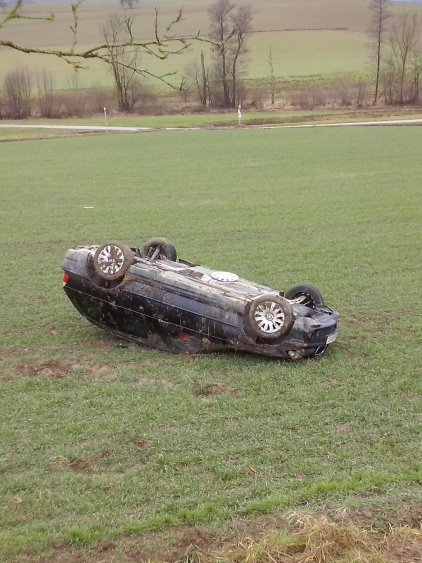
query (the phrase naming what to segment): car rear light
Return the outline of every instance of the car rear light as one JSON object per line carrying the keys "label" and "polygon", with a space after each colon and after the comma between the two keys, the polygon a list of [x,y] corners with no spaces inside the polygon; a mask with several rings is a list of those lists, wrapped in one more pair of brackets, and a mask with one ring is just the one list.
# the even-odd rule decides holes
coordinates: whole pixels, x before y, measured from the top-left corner
{"label": "car rear light", "polygon": [[69,275],[66,273],[64,273],[63,276],[63,285],[65,285],[69,280]]}
{"label": "car rear light", "polygon": [[179,340],[187,342],[192,342],[196,340],[196,338],[187,334],[182,332],[183,333],[179,333],[178,337],[178,341]]}

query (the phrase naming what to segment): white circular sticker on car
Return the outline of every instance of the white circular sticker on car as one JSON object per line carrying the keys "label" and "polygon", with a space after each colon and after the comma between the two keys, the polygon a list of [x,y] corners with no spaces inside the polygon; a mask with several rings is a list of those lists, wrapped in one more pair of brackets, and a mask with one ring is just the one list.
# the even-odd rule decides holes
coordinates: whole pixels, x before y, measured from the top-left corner
{"label": "white circular sticker on car", "polygon": [[211,277],[214,279],[218,281],[227,282],[234,282],[238,280],[239,276],[233,273],[221,271],[216,271],[211,273]]}

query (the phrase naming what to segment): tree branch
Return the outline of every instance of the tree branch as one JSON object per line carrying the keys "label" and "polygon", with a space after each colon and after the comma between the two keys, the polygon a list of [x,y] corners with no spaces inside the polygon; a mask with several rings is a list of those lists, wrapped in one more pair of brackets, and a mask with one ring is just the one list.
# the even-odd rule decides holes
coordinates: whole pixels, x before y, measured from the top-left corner
{"label": "tree branch", "polygon": [[[47,21],[53,21],[55,18],[54,13],[47,16],[43,16],[39,17],[35,16],[25,16],[19,13],[20,9],[21,9],[23,0],[16,0],[16,2],[9,12],[4,18],[3,20],[0,20],[0,28],[2,28],[5,24],[11,20],[16,19],[42,20]],[[79,4],[82,1],[80,0]]]}
{"label": "tree branch", "polygon": [[[0,46],[9,48],[27,54],[38,54],[54,56],[62,59],[76,69],[87,68],[82,66],[82,61],[99,60],[111,65],[109,53],[114,49],[130,46],[139,48],[143,53],[162,60],[166,59],[171,56],[180,54],[190,49],[193,40],[210,43],[209,40],[198,35],[185,37],[169,34],[173,27],[182,20],[183,13],[181,8],[176,18],[167,26],[164,34],[159,34],[158,23],[159,10],[155,8],[155,36],[153,40],[145,41],[135,39],[132,33],[132,26],[133,20],[127,19],[128,40],[123,42],[115,43],[106,42],[86,50],[79,51],[75,50],[77,42],[78,20],[78,10],[83,0],[79,0],[71,6],[73,17],[73,25],[70,26],[73,36],[72,46],[68,49],[58,49],[25,47],[10,40],[0,40]],[[0,23],[0,29],[9,21],[15,19],[34,19],[48,21],[54,21],[54,13],[44,17],[24,16],[20,13],[23,0],[18,0]],[[140,69],[133,67],[129,67],[138,73],[148,75],[169,84],[163,78],[171,74],[159,76],[145,69]]]}

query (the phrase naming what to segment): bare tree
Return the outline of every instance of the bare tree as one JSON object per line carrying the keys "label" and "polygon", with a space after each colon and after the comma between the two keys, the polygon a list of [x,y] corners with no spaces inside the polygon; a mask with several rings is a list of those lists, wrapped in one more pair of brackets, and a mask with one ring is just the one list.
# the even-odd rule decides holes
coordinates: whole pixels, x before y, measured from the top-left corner
{"label": "bare tree", "polygon": [[229,78],[228,75],[229,64],[228,60],[229,42],[234,34],[234,29],[229,16],[235,6],[228,0],[217,0],[208,11],[211,22],[210,31],[210,36],[217,44],[212,48],[217,57],[223,90],[223,104],[228,107],[230,103]]}
{"label": "bare tree", "polygon": [[364,81],[359,81],[356,86],[357,87],[355,104],[356,102],[356,107],[359,108],[363,107],[367,98],[367,83]]}
{"label": "bare tree", "polygon": [[336,98],[342,106],[351,106],[353,97],[352,85],[349,79],[343,76],[338,78],[334,81],[333,85],[335,89],[336,93]]}
{"label": "bare tree", "polygon": [[394,93],[394,87],[396,83],[396,77],[397,73],[395,63],[391,54],[386,58],[386,59],[381,70],[380,79],[382,81],[383,89],[384,100],[386,105],[390,105],[394,103],[395,98]]}
{"label": "bare tree", "polygon": [[206,65],[205,60],[205,53],[201,50],[200,59],[200,65],[197,60],[192,61],[185,67],[184,71],[187,78],[189,80],[195,85],[197,91],[200,104],[205,107],[209,98],[209,69]]}
{"label": "bare tree", "polygon": [[137,76],[136,70],[139,64],[139,47],[129,47],[126,39],[132,37],[132,28],[134,21],[134,16],[127,17],[114,14],[109,17],[106,24],[102,28],[102,34],[108,46],[108,63],[113,77],[117,95],[119,110],[127,112],[132,112],[140,97],[141,89]]}
{"label": "bare tree", "polygon": [[222,105],[228,107],[236,105],[237,101],[236,91],[239,72],[239,63],[247,52],[247,48],[245,42],[251,30],[252,11],[250,6],[241,6],[236,9],[236,5],[229,0],[217,0],[208,11],[210,22],[210,37],[213,42],[213,53],[215,61],[214,68],[214,77],[222,86]]}
{"label": "bare tree", "polygon": [[70,77],[67,81],[68,88],[66,94],[67,94],[65,104],[66,108],[66,112],[69,117],[75,117],[73,116],[82,117],[86,112],[86,107],[85,92],[83,86],[83,82],[81,78],[80,73],[75,71],[76,72],[71,73]]}
{"label": "bare tree", "polygon": [[203,51],[201,51],[200,59],[201,63],[201,102],[204,107],[207,102],[207,98],[209,98],[209,70],[205,64],[205,55]]}
{"label": "bare tree", "polygon": [[0,8],[3,8],[4,13],[7,7],[7,0],[0,0]]}
{"label": "bare tree", "polygon": [[416,104],[419,102],[420,84],[420,79],[422,72],[422,54],[419,49],[412,52],[409,62],[411,78],[411,86],[410,101]]}
{"label": "bare tree", "polygon": [[239,63],[242,57],[247,54],[248,49],[245,43],[247,36],[247,34],[251,32],[252,11],[250,6],[240,6],[237,11],[232,17],[235,31],[232,44],[230,51],[231,57],[231,106],[235,107],[240,100],[237,95],[237,82],[240,74],[239,69]]}
{"label": "bare tree", "polygon": [[185,76],[183,76],[179,87],[179,94],[185,106],[187,105],[190,88],[189,83]]}
{"label": "bare tree", "polygon": [[37,87],[38,93],[38,101],[39,113],[41,117],[50,118],[54,116],[54,91],[53,77],[51,73],[43,69],[41,73],[37,71],[36,76]]}
{"label": "bare tree", "polygon": [[370,46],[375,68],[375,88],[373,102],[375,106],[379,98],[379,88],[381,67],[382,55],[382,49],[385,42],[385,38],[388,28],[387,22],[392,16],[390,9],[391,4],[391,0],[372,0],[369,7],[372,13],[369,25],[368,32],[371,39]]}
{"label": "bare tree", "polygon": [[7,106],[9,115],[14,118],[21,119],[30,116],[32,108],[31,103],[31,78],[28,70],[23,68],[19,68],[7,73],[4,80],[4,99]]}
{"label": "bare tree", "polygon": [[275,99],[275,82],[274,71],[273,56],[273,52],[272,47],[270,44],[269,50],[268,61],[270,68],[270,76],[271,98],[271,103],[274,107]]}
{"label": "bare tree", "polygon": [[405,100],[405,91],[406,75],[408,71],[408,67],[412,54],[419,50],[419,43],[421,27],[421,20],[419,15],[414,11],[411,15],[405,8],[402,13],[392,24],[389,39],[389,45],[391,49],[393,61],[398,71],[398,91],[397,102],[402,104]]}

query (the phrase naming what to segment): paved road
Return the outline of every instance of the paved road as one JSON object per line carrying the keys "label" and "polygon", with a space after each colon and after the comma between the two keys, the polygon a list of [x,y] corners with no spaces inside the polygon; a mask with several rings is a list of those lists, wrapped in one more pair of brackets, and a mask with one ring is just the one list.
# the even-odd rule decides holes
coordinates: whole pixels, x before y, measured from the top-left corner
{"label": "paved road", "polygon": [[[400,120],[369,121],[355,122],[331,123],[326,124],[322,123],[317,124],[295,125],[284,125],[281,127],[290,128],[298,128],[321,127],[332,127],[355,126],[375,126],[398,125],[422,125],[422,119],[412,119],[406,120],[402,119]],[[271,126],[262,126],[266,128],[271,128]]]}
{"label": "paved road", "polygon": [[[143,127],[116,127],[73,125],[36,125],[14,124],[0,124],[0,128],[7,129],[34,129],[69,130],[79,131],[102,132],[142,132],[155,130],[153,128]],[[380,126],[403,125],[422,125],[422,119],[402,119],[398,120],[368,121],[357,122],[325,123],[298,125],[267,125],[248,127],[245,128],[273,129],[284,128],[303,128],[326,127],[364,126]],[[197,127],[183,128],[171,127],[164,130],[200,130],[205,128]],[[205,127],[207,129],[233,129],[237,126],[215,127]]]}
{"label": "paved road", "polygon": [[46,129],[65,130],[88,131],[106,131],[129,132],[149,131],[152,128],[132,127],[108,127],[102,126],[66,125],[42,125],[8,124],[0,124],[0,128],[28,129]]}

